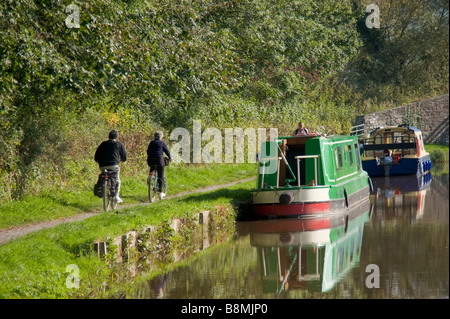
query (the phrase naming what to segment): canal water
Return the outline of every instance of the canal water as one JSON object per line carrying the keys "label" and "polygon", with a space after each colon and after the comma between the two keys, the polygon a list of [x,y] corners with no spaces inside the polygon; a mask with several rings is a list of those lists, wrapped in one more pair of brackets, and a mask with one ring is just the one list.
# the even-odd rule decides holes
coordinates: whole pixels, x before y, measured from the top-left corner
{"label": "canal water", "polygon": [[245,221],[237,222],[235,234],[226,242],[209,248],[191,259],[181,266],[154,279],[138,284],[127,294],[126,298],[166,299],[360,299],[449,298],[449,175],[433,176],[429,175],[424,178],[415,176],[372,178],[374,190],[369,199],[351,211],[348,219],[329,219]]}

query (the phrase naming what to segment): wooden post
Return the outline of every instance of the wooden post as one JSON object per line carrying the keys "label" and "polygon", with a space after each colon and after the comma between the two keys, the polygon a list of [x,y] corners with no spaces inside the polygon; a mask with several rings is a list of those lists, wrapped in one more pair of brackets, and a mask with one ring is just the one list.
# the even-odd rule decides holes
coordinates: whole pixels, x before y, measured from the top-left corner
{"label": "wooden post", "polygon": [[126,246],[128,260],[132,260],[134,256],[133,257],[133,253],[136,253],[137,231],[131,231],[126,234],[127,246],[127,248]]}
{"label": "wooden post", "polygon": [[122,262],[123,258],[123,247],[124,235],[120,235],[114,239],[113,243],[117,248],[116,254],[115,255],[115,259],[117,263],[118,263]]}
{"label": "wooden post", "polygon": [[172,220],[171,224],[171,228],[173,229],[175,233],[177,233],[181,225],[181,223],[180,219],[176,219]]}
{"label": "wooden post", "polygon": [[202,245],[201,250],[203,250],[210,246],[209,231],[210,216],[210,212],[208,211],[204,211],[199,213],[199,219],[200,223],[202,226]]}
{"label": "wooden post", "polygon": [[107,253],[107,246],[106,242],[100,241],[96,241],[95,244],[95,248],[99,257],[100,258],[104,257]]}

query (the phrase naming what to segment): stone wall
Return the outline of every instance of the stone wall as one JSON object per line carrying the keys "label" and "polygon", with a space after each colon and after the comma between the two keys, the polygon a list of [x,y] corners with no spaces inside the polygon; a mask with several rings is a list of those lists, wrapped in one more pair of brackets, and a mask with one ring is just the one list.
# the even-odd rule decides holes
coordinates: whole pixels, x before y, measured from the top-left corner
{"label": "stone wall", "polygon": [[447,94],[426,100],[412,103],[387,110],[356,117],[355,125],[359,125],[364,124],[364,135],[367,137],[372,130],[380,126],[396,126],[402,124],[408,124],[416,127],[422,130],[424,142],[428,144],[440,144],[449,145],[449,95]]}

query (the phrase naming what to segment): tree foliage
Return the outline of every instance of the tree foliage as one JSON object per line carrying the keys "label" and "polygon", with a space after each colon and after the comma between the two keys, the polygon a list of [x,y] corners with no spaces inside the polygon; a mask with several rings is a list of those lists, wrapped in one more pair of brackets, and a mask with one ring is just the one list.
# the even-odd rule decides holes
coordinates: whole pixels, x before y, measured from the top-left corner
{"label": "tree foliage", "polygon": [[[360,18],[358,22],[358,28],[363,44],[359,53],[349,66],[345,75],[349,84],[354,85],[356,89],[366,99],[370,98],[379,102],[392,102],[396,105],[407,102],[412,99],[428,98],[440,94],[448,93],[449,57],[449,0],[429,0],[425,1],[403,0],[392,1],[381,0],[377,2],[380,15],[380,29],[368,29],[365,23],[367,15]],[[354,1],[356,11],[363,12],[367,2],[359,1]]]}

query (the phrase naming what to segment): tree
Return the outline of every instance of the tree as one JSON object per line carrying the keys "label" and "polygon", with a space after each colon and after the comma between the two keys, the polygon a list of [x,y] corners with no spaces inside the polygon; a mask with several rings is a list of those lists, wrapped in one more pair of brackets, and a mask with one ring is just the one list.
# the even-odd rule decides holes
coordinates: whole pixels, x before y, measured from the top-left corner
{"label": "tree", "polygon": [[392,1],[382,0],[377,2],[380,14],[380,29],[368,29],[365,23],[367,16],[364,11],[366,3],[362,1],[354,1],[355,11],[360,12],[361,16],[358,22],[358,29],[364,44],[359,55],[352,61],[343,76],[347,77],[347,82],[355,87],[366,98],[376,99],[380,102],[389,102],[402,103],[410,99],[424,98],[448,92],[448,76],[449,68],[448,64],[449,48],[449,5],[448,0],[430,0],[424,1],[402,0]]}

